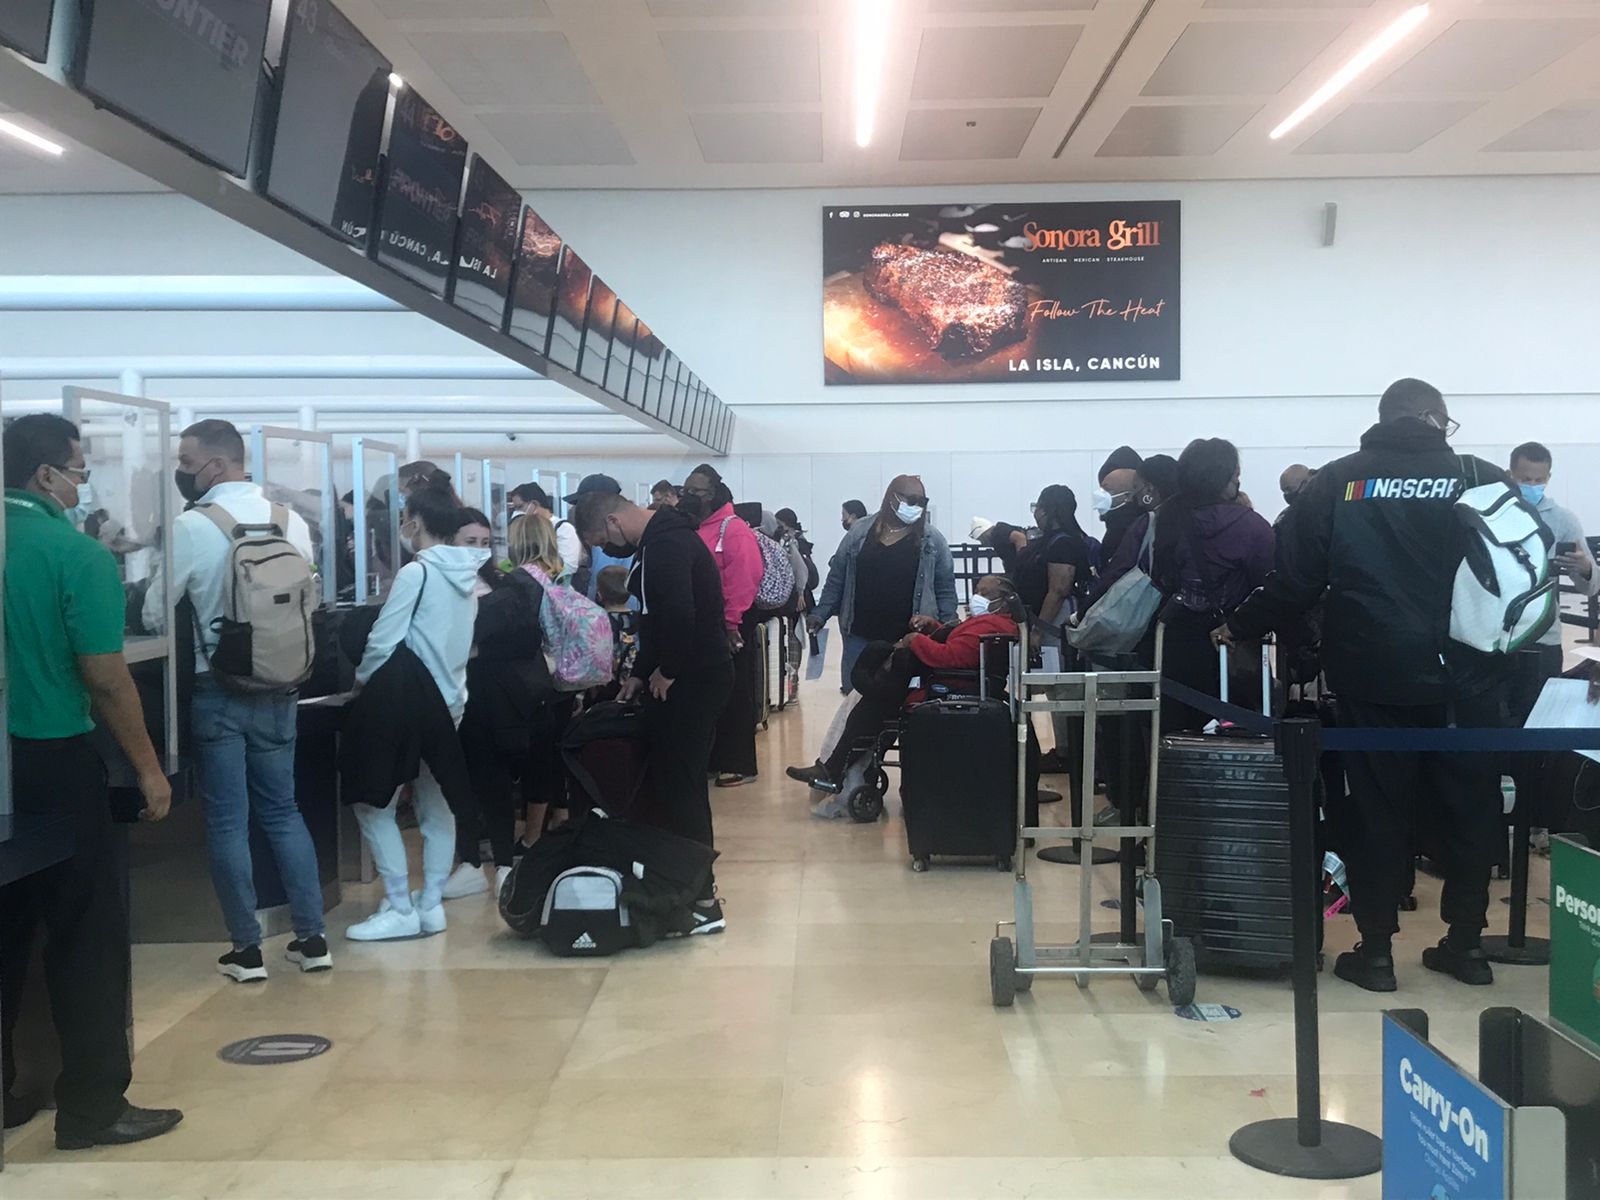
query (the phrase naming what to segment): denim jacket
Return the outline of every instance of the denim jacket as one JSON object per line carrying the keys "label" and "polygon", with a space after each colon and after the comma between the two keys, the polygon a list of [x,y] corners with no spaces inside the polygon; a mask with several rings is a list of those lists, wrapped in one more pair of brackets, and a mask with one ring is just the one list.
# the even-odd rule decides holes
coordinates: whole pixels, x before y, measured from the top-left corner
{"label": "denim jacket", "polygon": [[[957,614],[957,600],[952,557],[947,540],[937,529],[927,526],[921,539],[920,563],[912,606],[912,614],[934,616],[942,623],[954,622]],[[829,563],[828,575],[814,614],[817,620],[824,624],[835,615],[839,617],[841,632],[848,635],[853,629],[857,567],[860,555],[876,519],[870,516],[858,521],[844,537]]]}

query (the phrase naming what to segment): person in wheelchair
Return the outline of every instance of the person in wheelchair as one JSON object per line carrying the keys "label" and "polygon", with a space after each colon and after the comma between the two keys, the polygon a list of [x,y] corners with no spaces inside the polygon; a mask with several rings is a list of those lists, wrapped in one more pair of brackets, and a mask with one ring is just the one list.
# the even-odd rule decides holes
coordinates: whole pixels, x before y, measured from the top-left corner
{"label": "person in wheelchair", "polygon": [[981,647],[985,639],[1017,637],[1019,600],[1010,580],[994,575],[983,577],[974,588],[968,619],[941,626],[934,617],[913,616],[910,632],[897,643],[873,642],[863,650],[851,677],[859,698],[831,755],[809,767],[788,767],[787,774],[792,779],[825,792],[837,793],[855,756],[873,753],[881,736],[895,723],[902,710],[939,694],[979,694],[979,667],[984,664],[991,678],[991,695],[1002,691],[1009,667],[1006,656],[991,654],[985,665]]}

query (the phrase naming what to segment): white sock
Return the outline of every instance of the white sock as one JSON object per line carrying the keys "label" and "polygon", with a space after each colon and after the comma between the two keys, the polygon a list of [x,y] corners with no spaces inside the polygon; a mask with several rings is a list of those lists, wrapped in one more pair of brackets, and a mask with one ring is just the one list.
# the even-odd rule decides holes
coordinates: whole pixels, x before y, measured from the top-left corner
{"label": "white sock", "polygon": [[409,878],[405,876],[390,877],[386,876],[384,880],[385,893],[391,908],[399,913],[406,914],[412,911],[409,883]]}
{"label": "white sock", "polygon": [[442,903],[442,890],[447,877],[438,879],[426,878],[418,900],[418,906],[425,911],[436,907]]}

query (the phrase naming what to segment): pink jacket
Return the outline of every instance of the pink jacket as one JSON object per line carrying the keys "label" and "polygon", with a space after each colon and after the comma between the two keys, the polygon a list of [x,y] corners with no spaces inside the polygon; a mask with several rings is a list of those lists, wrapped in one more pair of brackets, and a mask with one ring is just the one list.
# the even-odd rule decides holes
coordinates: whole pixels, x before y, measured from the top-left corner
{"label": "pink jacket", "polygon": [[736,515],[732,504],[727,504],[710,516],[699,526],[699,534],[718,564],[723,588],[726,628],[733,629],[739,627],[746,613],[753,605],[765,570],[760,548],[750,527]]}

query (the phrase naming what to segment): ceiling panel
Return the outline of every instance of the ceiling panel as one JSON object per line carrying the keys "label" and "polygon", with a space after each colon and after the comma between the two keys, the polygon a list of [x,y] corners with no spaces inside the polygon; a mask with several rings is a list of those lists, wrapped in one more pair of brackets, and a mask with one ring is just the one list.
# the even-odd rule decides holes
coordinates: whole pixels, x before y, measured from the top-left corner
{"label": "ceiling panel", "polygon": [[1518,85],[1600,32],[1600,20],[1521,20],[1475,19],[1456,22],[1371,89],[1376,94],[1435,95],[1449,93],[1483,94],[1502,91]]}
{"label": "ceiling panel", "polygon": [[1287,8],[1313,10],[1345,9],[1355,11],[1371,7],[1375,0],[1205,0],[1204,8],[1213,9],[1268,10],[1278,13]]}
{"label": "ceiling panel", "polygon": [[488,33],[411,33],[408,38],[446,85],[468,106],[598,105],[599,98],[563,33],[555,32],[502,32]]}
{"label": "ceiling panel", "polygon": [[561,112],[500,111],[480,113],[477,118],[517,164],[526,166],[543,165],[627,165],[635,161],[626,143],[612,121],[602,110]]}
{"label": "ceiling panel", "polygon": [[435,20],[443,18],[456,19],[547,19],[552,15],[545,0],[374,0],[375,7],[385,16],[394,20],[409,20],[416,19]]}
{"label": "ceiling panel", "polygon": [[749,30],[727,31],[661,31],[661,48],[678,81],[685,102],[690,106],[760,103],[793,104],[816,103],[821,97],[820,49],[817,32],[806,30]]}
{"label": "ceiling panel", "polygon": [[1082,31],[1079,25],[1024,25],[987,29],[964,27],[929,28],[923,31],[912,89],[913,101],[988,99],[1043,98],[1051,94]]}
{"label": "ceiling panel", "polygon": [[1479,101],[1373,101],[1353,103],[1295,149],[1295,154],[1394,154],[1412,151],[1469,115],[1481,106]]}
{"label": "ceiling panel", "polygon": [[812,163],[822,161],[822,118],[819,112],[695,112],[689,116],[706,163]]}
{"label": "ceiling panel", "polygon": [[936,13],[985,13],[1089,11],[1096,8],[1098,0],[929,0],[929,11]]}
{"label": "ceiling panel", "polygon": [[[773,13],[772,0],[647,0],[651,16],[661,18],[753,18],[770,17]],[[817,15],[820,0],[784,0],[784,14],[791,18],[811,18]]]}
{"label": "ceiling panel", "polygon": [[942,159],[1016,159],[1038,119],[1041,110],[1037,107],[1014,108],[948,109],[915,110],[908,113],[900,153],[901,161],[928,161]]}
{"label": "ceiling panel", "polygon": [[1348,21],[1313,21],[1247,21],[1203,22],[1190,24],[1142,89],[1145,96],[1276,95],[1348,28]]}
{"label": "ceiling panel", "polygon": [[1209,156],[1221,149],[1260,109],[1255,104],[1209,104],[1189,106],[1139,106],[1128,109],[1096,152],[1096,157],[1134,157]]}
{"label": "ceiling panel", "polygon": [[1600,152],[1600,100],[1577,100],[1551,109],[1486,148],[1492,152]]}

